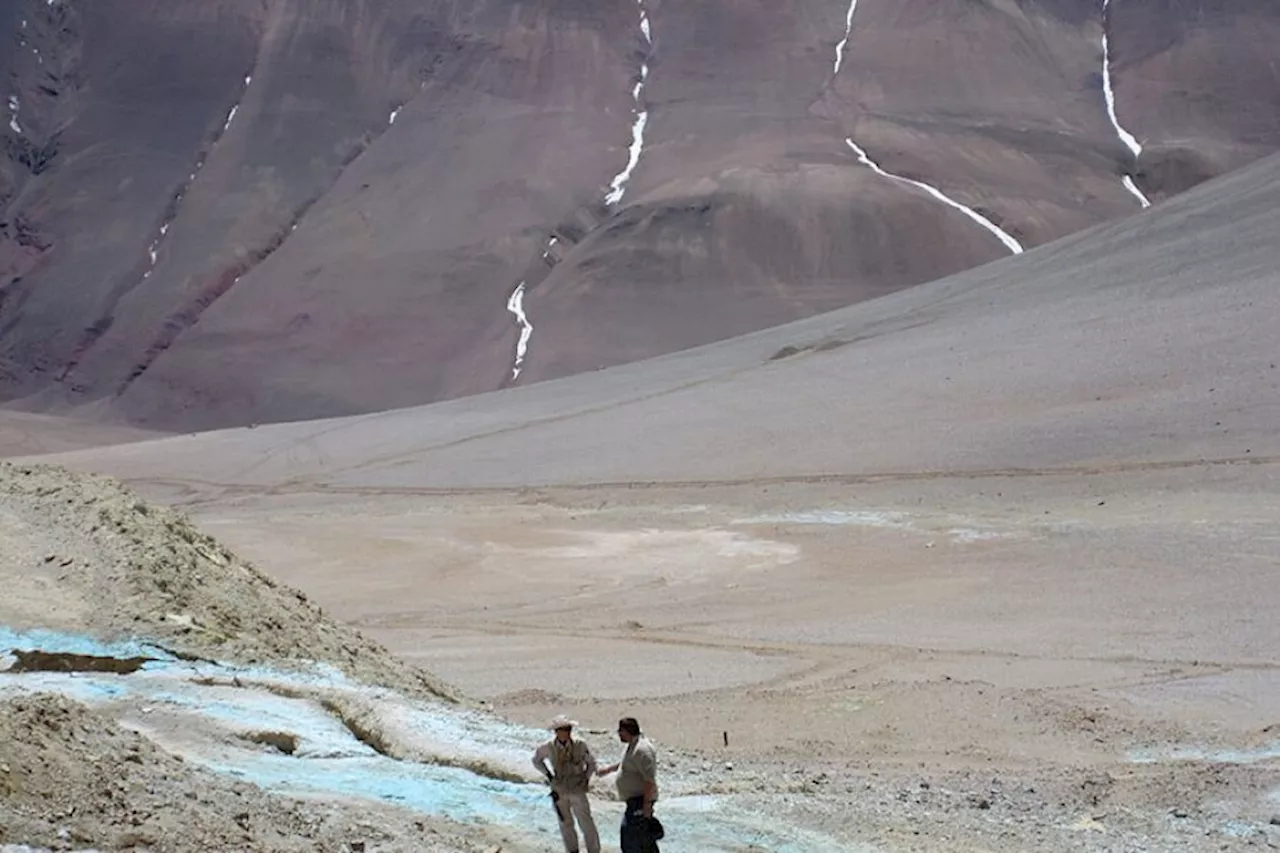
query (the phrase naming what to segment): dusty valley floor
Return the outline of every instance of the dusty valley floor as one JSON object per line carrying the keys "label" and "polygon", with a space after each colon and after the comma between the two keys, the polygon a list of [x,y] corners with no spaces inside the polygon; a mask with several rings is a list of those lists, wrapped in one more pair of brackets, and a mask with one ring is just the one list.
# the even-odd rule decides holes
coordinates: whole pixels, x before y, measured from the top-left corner
{"label": "dusty valley floor", "polygon": [[[571,712],[604,759],[619,751],[609,732],[619,715],[635,714],[662,749],[668,851],[1182,851],[1273,848],[1280,844],[1280,637],[1271,610],[1280,516],[1274,463],[1104,473],[632,488],[270,495],[141,481],[142,494],[187,508],[210,540],[175,516],[108,483],[40,469],[5,468],[0,535],[6,556],[2,643],[153,662],[128,674],[23,672],[15,655],[0,678],[9,730],[0,751],[6,820],[0,843],[48,845],[44,849],[303,849],[556,851],[548,809],[524,762],[550,715]],[[611,842],[619,806],[601,783],[596,810]],[[337,668],[306,675],[300,659],[326,660]],[[400,660],[441,676],[445,684],[412,676]]]}
{"label": "dusty valley floor", "polygon": [[1280,635],[1272,601],[1280,546],[1280,506],[1273,462],[1091,473],[665,488],[604,488],[473,492],[248,496],[155,485],[156,494],[190,505],[203,527],[290,584],[308,590],[327,611],[516,721],[534,726],[564,710],[602,734],[623,714],[635,714],[663,746],[688,758],[680,787],[763,799],[790,823],[823,831],[844,844],[884,850],[1204,850],[1280,844]]}

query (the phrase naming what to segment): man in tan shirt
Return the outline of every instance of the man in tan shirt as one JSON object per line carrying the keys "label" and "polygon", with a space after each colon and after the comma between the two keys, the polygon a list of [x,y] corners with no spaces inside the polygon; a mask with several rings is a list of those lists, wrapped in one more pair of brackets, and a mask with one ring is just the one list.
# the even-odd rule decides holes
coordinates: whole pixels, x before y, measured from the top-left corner
{"label": "man in tan shirt", "polygon": [[[533,764],[548,780],[551,785],[565,850],[569,853],[579,853],[579,839],[574,824],[575,816],[584,839],[587,853],[600,853],[601,847],[599,836],[592,816],[588,793],[590,779],[597,769],[596,761],[588,745],[571,734],[577,723],[561,715],[551,724],[555,737],[538,747],[533,756]],[[553,769],[548,769],[548,761]]]}
{"label": "man in tan shirt", "polygon": [[643,734],[635,718],[627,717],[619,721],[618,738],[627,745],[622,761],[598,771],[601,776],[618,771],[617,787],[620,798],[626,803],[621,829],[621,853],[659,853],[660,823],[654,818],[653,811],[658,795],[656,776],[657,761],[654,747]]}

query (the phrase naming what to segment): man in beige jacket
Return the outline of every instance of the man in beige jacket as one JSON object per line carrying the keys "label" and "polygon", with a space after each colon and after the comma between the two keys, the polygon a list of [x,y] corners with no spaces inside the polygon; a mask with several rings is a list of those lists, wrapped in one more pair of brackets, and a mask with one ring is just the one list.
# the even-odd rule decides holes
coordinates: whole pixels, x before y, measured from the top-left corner
{"label": "man in beige jacket", "polygon": [[600,853],[601,848],[599,835],[592,816],[588,795],[589,782],[597,769],[596,761],[588,745],[571,734],[577,723],[561,715],[553,721],[551,727],[555,733],[552,739],[538,747],[533,756],[533,764],[548,780],[551,785],[566,853],[580,853],[578,834],[574,824],[575,817],[584,839],[587,853]]}
{"label": "man in beige jacket", "polygon": [[656,752],[651,742],[644,736],[636,719],[628,716],[619,721],[618,736],[627,747],[621,761],[599,770],[598,775],[603,776],[618,771],[617,786],[619,797],[626,803],[620,833],[621,853],[659,853],[658,841],[666,832],[654,815],[654,805],[658,797]]}

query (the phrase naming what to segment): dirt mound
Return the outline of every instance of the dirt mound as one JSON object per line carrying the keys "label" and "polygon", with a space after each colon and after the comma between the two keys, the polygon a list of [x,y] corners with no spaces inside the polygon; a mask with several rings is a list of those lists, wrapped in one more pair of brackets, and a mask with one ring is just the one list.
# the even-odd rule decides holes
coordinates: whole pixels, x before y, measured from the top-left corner
{"label": "dirt mound", "polygon": [[248,850],[298,851],[359,849],[362,842],[412,838],[411,844],[376,849],[482,850],[406,817],[371,805],[362,807],[360,821],[346,812],[316,803],[266,796],[256,786],[227,780],[163,752],[144,737],[124,729],[105,716],[60,696],[41,694],[0,702],[0,843],[47,845],[53,848],[96,846],[105,850],[143,848],[169,851]]}
{"label": "dirt mound", "polygon": [[458,698],[448,686],[395,659],[380,645],[332,621],[300,591],[282,586],[198,530],[185,515],[144,502],[116,480],[49,467],[19,467],[0,462],[0,549],[8,557],[0,571],[7,592],[0,606],[0,625],[86,631],[103,639],[146,638],[182,654],[244,664],[310,660],[327,663],[364,682],[385,685],[413,694]]}

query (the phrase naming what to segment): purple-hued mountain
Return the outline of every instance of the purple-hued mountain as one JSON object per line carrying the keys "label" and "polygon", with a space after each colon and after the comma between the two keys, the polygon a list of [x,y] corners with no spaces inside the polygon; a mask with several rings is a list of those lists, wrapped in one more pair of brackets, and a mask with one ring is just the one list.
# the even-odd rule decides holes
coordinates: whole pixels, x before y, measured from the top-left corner
{"label": "purple-hued mountain", "polygon": [[732,337],[937,279],[1142,209],[1280,149],[1280,77],[1274,65],[1280,6],[1242,0],[630,0],[11,0],[0,5],[0,66],[5,72],[0,180],[0,404],[40,412],[78,412],[160,428],[200,428],[355,413],[446,399],[595,369]]}

